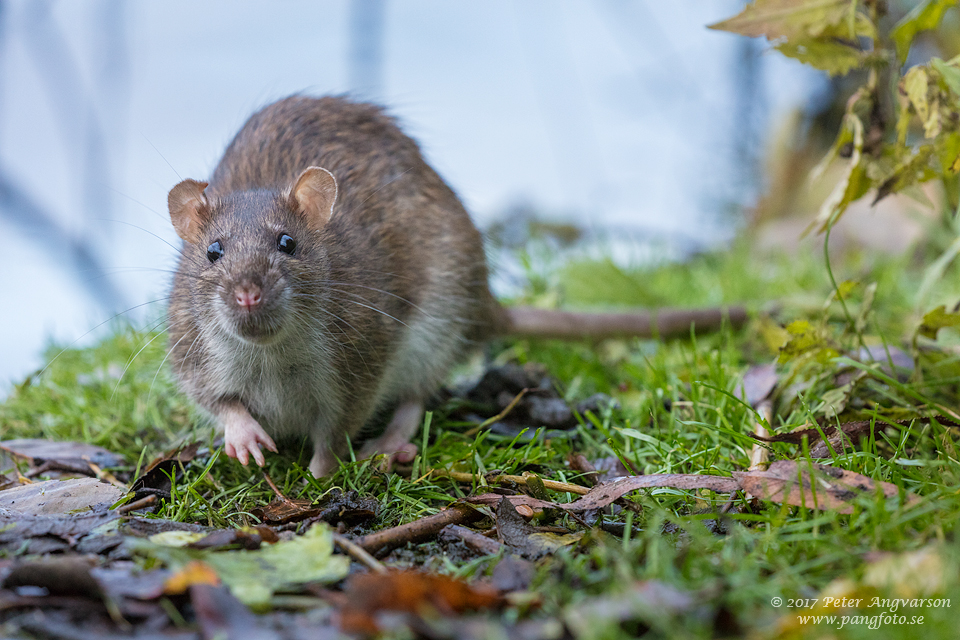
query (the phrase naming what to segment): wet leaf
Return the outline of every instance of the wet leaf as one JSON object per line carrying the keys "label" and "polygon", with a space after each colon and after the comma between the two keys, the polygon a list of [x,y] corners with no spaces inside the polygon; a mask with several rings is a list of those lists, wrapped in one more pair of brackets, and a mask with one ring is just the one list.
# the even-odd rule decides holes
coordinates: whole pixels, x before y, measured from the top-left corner
{"label": "wet leaf", "polygon": [[202,532],[179,530],[173,530],[171,531],[166,531],[151,535],[149,541],[156,544],[173,547],[186,547],[205,538],[207,534]]}

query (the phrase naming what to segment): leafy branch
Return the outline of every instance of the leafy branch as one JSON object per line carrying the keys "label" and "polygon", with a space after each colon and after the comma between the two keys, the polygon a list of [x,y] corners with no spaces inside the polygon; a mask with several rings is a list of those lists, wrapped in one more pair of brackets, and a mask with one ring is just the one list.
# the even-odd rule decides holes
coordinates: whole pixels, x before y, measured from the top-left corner
{"label": "leafy branch", "polygon": [[[925,0],[892,26],[884,18],[888,9],[884,0],[757,0],[735,16],[710,27],[751,37],[765,36],[777,51],[836,76],[860,73],[864,80],[847,101],[841,127],[831,149],[811,175],[815,179],[837,158],[847,159],[844,172],[812,223],[821,233],[837,222],[851,203],[874,191],[874,203],[891,194],[901,192],[926,201],[917,185],[934,179],[942,182],[951,209],[956,210],[960,193],[960,56],[945,61],[937,57],[904,70],[911,46],[919,33],[937,28],[945,15],[959,0]],[[882,107],[885,90],[890,90],[896,118],[887,118]]]}

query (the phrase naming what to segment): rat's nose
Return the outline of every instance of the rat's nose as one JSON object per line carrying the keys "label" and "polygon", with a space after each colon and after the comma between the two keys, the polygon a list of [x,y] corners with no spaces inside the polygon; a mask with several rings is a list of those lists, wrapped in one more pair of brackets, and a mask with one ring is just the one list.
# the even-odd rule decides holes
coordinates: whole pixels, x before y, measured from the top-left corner
{"label": "rat's nose", "polygon": [[261,288],[257,285],[251,284],[238,285],[235,289],[235,296],[237,304],[241,307],[250,310],[260,304],[261,300]]}

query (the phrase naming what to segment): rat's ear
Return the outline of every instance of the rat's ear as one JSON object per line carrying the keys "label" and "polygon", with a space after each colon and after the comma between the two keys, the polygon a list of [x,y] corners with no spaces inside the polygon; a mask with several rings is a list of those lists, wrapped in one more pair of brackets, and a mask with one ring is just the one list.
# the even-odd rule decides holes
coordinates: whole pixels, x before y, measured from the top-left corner
{"label": "rat's ear", "polygon": [[338,193],[338,188],[336,180],[332,173],[325,169],[315,166],[311,166],[304,170],[298,178],[291,192],[291,200],[296,209],[302,211],[310,227],[317,229],[321,228],[329,221]]}
{"label": "rat's ear", "polygon": [[172,188],[168,195],[168,208],[174,228],[182,239],[190,243],[196,244],[200,239],[200,231],[203,220],[209,216],[209,206],[204,191],[208,183],[188,179],[182,181]]}

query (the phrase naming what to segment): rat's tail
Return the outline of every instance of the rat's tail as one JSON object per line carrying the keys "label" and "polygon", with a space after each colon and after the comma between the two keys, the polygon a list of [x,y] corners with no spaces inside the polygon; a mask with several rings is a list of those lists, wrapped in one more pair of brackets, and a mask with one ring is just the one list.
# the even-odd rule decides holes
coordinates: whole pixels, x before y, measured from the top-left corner
{"label": "rat's tail", "polygon": [[496,334],[512,336],[563,339],[597,339],[621,337],[654,337],[665,338],[689,335],[692,328],[697,332],[718,330],[725,322],[734,328],[744,324],[747,318],[746,309],[740,305],[720,308],[696,309],[680,309],[664,308],[614,313],[598,313],[549,310],[527,307],[501,307],[496,324]]}

